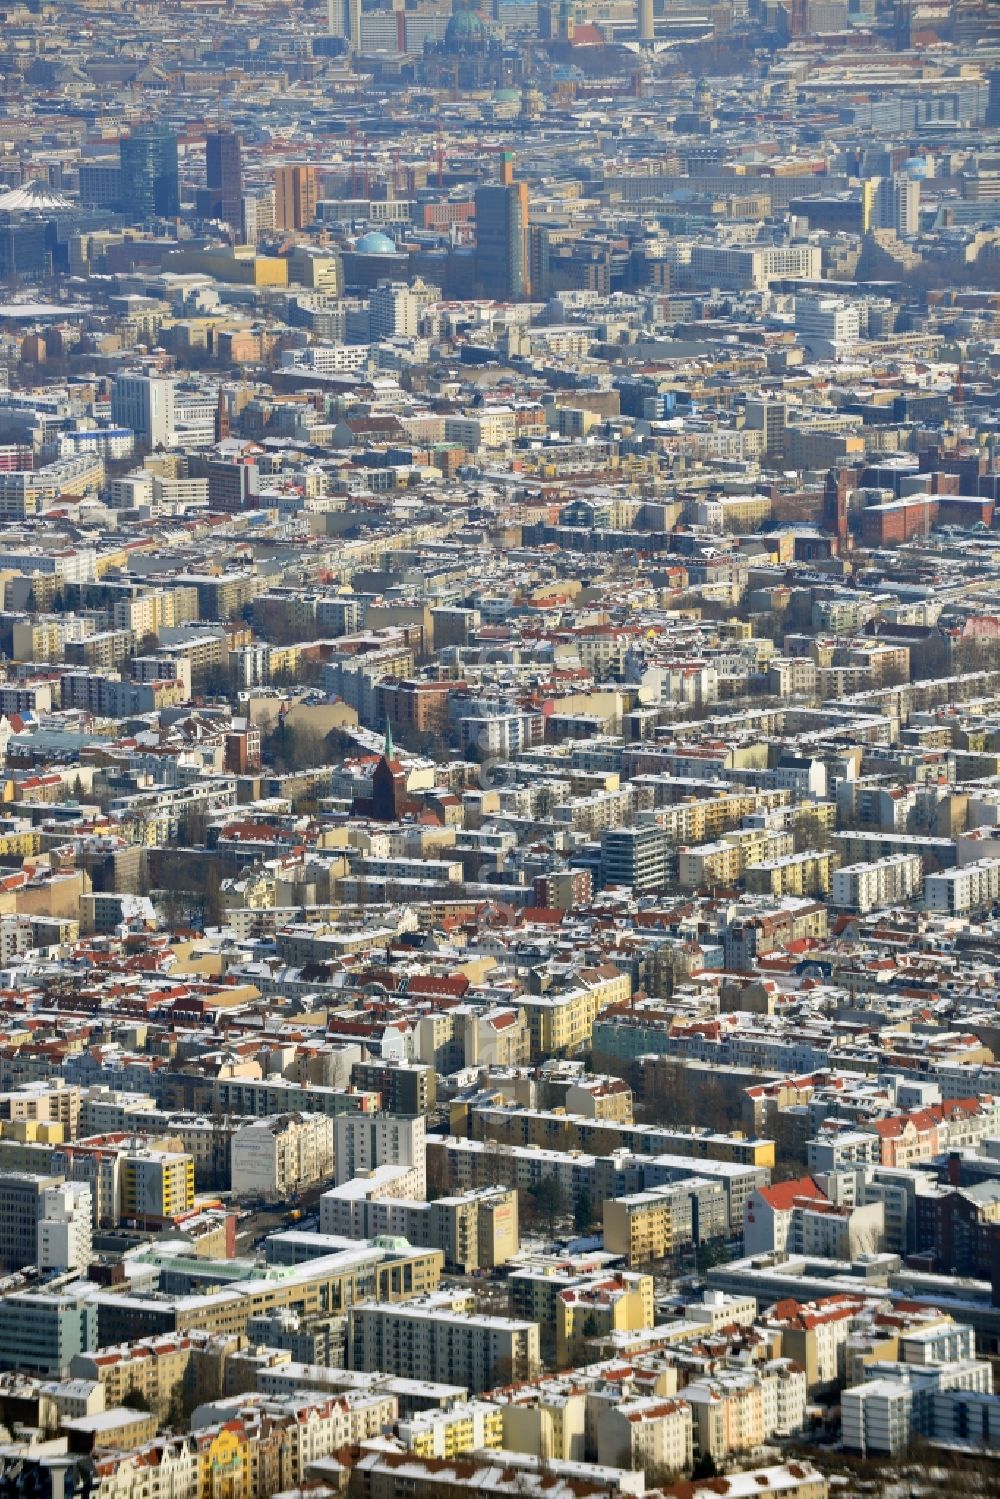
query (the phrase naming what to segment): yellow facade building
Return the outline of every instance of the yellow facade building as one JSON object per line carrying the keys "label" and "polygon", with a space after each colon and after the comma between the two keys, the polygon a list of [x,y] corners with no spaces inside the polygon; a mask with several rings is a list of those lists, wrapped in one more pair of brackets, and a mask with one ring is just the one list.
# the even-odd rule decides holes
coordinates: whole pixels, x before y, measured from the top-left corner
{"label": "yellow facade building", "polygon": [[194,1203],[194,1159],[189,1153],[150,1150],[133,1153],[124,1157],[121,1164],[122,1202],[122,1218],[145,1223],[165,1223],[191,1209]]}
{"label": "yellow facade building", "polygon": [[654,1284],[652,1276],[633,1273],[622,1273],[603,1280],[567,1288],[556,1298],[556,1360],[560,1367],[570,1365],[581,1342],[589,1338],[606,1336],[616,1332],[632,1332],[652,1327],[654,1322]]}

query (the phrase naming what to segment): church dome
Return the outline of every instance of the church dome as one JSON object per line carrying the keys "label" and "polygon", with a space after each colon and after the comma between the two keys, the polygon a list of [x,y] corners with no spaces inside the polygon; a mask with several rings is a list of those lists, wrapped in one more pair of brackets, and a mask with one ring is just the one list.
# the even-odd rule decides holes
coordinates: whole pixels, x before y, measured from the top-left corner
{"label": "church dome", "polygon": [[481,14],[475,9],[463,7],[454,11],[448,23],[445,34],[445,46],[451,49],[478,47],[491,36],[490,29]]}

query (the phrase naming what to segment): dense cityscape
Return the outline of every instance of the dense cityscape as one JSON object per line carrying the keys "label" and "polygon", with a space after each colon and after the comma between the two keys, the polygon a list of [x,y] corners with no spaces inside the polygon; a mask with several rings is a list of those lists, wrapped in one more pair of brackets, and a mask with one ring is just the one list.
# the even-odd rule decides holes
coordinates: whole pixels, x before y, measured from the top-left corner
{"label": "dense cityscape", "polygon": [[482,0],[167,0],[10,0],[0,56],[0,1499],[804,1499],[1000,1495],[1000,7],[980,0]]}

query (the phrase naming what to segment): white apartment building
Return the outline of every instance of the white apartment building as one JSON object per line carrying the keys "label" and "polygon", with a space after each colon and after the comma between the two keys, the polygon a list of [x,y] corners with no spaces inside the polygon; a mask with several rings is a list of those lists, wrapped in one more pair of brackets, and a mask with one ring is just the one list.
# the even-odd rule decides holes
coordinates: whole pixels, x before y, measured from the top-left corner
{"label": "white apartment building", "polygon": [[505,713],[468,715],[458,720],[463,748],[475,745],[483,755],[505,758],[515,755],[533,742],[531,714],[517,712]]}
{"label": "white apartment building", "polygon": [[902,174],[881,179],[875,197],[875,219],[876,227],[893,231],[902,238],[914,236],[919,232],[921,189],[919,180]]}
{"label": "white apartment building", "polygon": [[386,280],[380,282],[369,294],[369,311],[371,323],[371,338],[375,341],[396,336],[414,337],[419,333],[420,317],[424,300],[416,289],[410,287],[404,282],[394,282]]}
{"label": "white apartment building", "polygon": [[865,1455],[872,1454],[895,1456],[907,1450],[912,1434],[912,1410],[914,1391],[908,1383],[892,1379],[874,1380],[843,1392],[841,1401],[842,1419],[842,1440],[845,1448]]}
{"label": "white apartment building", "polygon": [[884,1247],[885,1228],[883,1202],[876,1201],[857,1206],[824,1204],[798,1209],[794,1215],[797,1220],[792,1236],[796,1249],[806,1255],[841,1261],[856,1261],[861,1255],[876,1253]]}
{"label": "white apartment building", "polygon": [[385,1114],[349,1114],[334,1117],[334,1182],[338,1186],[376,1167],[391,1165],[404,1168],[406,1174],[395,1181],[393,1195],[421,1200],[426,1199],[426,1125],[424,1116],[401,1116]]}
{"label": "white apartment building", "polygon": [[362,1303],[349,1308],[347,1347],[349,1367],[361,1371],[380,1370],[409,1378],[440,1381],[464,1386],[477,1393],[500,1384],[508,1384],[533,1378],[540,1367],[539,1328],[537,1322],[476,1314],[471,1311],[471,1298],[455,1298],[431,1296],[402,1304]]}
{"label": "white apartment building", "polygon": [[599,1464],[645,1472],[650,1479],[657,1474],[678,1474],[689,1470],[693,1460],[693,1421],[691,1405],[684,1400],[651,1396],[641,1396],[602,1405],[597,1418],[597,1460]]}
{"label": "white apartment building", "polygon": [[810,1173],[836,1171],[854,1166],[868,1166],[878,1164],[880,1159],[880,1139],[874,1132],[863,1130],[830,1128],[808,1141],[808,1162]]}
{"label": "white apartment building", "polygon": [[926,876],[924,883],[924,903],[928,910],[957,915],[985,908],[1000,900],[1000,859],[985,859],[980,861]]}
{"label": "white apartment building", "polygon": [[842,1433],[844,1446],[851,1450],[890,1456],[906,1450],[915,1434],[930,1434],[936,1424],[943,1393],[991,1398],[993,1393],[992,1366],[985,1360],[965,1357],[951,1360],[912,1362],[907,1358],[897,1362],[874,1363],[868,1366],[870,1380],[845,1391],[842,1398]]}
{"label": "white apartment building", "polygon": [[777,1436],[790,1436],[804,1429],[806,1422],[806,1406],[808,1395],[807,1377],[804,1368],[792,1359],[778,1359],[761,1366],[765,1430]]}
{"label": "white apartment building", "polygon": [[289,1113],[266,1118],[244,1126],[233,1133],[231,1149],[232,1190],[235,1196],[258,1196],[282,1201],[303,1188],[332,1177],[334,1164],[334,1120],[322,1113]]}
{"label": "white apartment building", "polygon": [[758,1309],[756,1297],[730,1294],[714,1289],[706,1289],[700,1301],[686,1303],[683,1309],[684,1321],[700,1323],[712,1333],[734,1325],[752,1327],[757,1318]]}
{"label": "white apartment building", "polygon": [[456,443],[471,452],[484,448],[504,447],[513,441],[516,434],[516,418],[512,407],[498,406],[480,411],[475,415],[447,416],[445,420],[445,441]]}
{"label": "white apartment building", "polygon": [[37,1263],[40,1270],[75,1271],[85,1273],[93,1257],[93,1204],[90,1186],[75,1180],[44,1188],[40,1198],[37,1231]]}
{"label": "white apartment building", "polygon": [[679,664],[674,663],[665,667],[662,685],[662,701],[687,705],[717,702],[719,693],[718,672],[713,665],[696,662]]}
{"label": "white apartment building", "polygon": [[78,496],[100,489],[105,477],[105,465],[101,453],[88,453],[62,459],[35,470],[0,472],[0,520],[22,520],[47,508],[63,494]]}
{"label": "white apartment building", "polygon": [[832,884],[832,903],[836,906],[862,913],[899,902],[907,901],[919,893],[923,874],[923,860],[917,853],[899,853],[871,863],[860,862],[842,867],[834,873]]}

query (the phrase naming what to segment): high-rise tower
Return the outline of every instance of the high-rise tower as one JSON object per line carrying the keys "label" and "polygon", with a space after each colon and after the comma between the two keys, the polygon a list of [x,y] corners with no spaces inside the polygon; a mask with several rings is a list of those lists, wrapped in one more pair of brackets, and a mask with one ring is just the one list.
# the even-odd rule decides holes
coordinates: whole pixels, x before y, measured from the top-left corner
{"label": "high-rise tower", "polygon": [[243,174],[242,167],[242,143],[240,135],[232,129],[221,128],[208,133],[206,140],[206,188],[216,209],[212,216],[221,219],[239,231],[242,221]]}
{"label": "high-rise tower", "polygon": [[476,192],[476,257],[477,279],[487,295],[507,300],[524,299],[531,291],[528,230],[529,226],[529,204],[527,184],[513,180],[513,153],[505,152],[502,159],[500,184],[480,187]]}
{"label": "high-rise tower", "polygon": [[302,229],[308,227],[315,217],[318,198],[318,184],[316,168],[308,164],[277,167],[275,175],[275,198],[274,219],[275,229]]}
{"label": "high-rise tower", "polygon": [[176,218],[180,209],[177,142],[177,136],[166,127],[153,124],[138,127],[120,143],[121,185],[122,210],[132,219],[140,219],[155,215]]}

